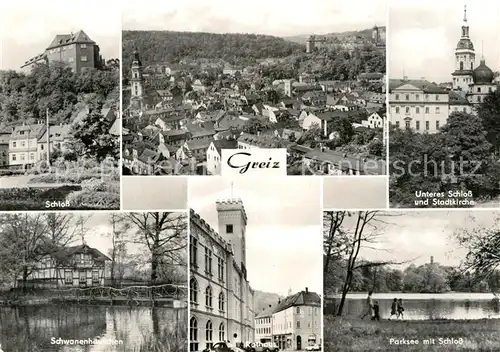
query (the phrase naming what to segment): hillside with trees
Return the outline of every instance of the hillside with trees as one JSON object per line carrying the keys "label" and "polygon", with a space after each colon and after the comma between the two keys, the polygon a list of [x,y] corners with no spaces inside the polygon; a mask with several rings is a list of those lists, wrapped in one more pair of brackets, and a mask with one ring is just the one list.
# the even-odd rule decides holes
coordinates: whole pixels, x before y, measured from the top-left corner
{"label": "hillside with trees", "polygon": [[[329,42],[339,42],[356,39],[361,40],[367,41],[371,41],[372,37],[372,28],[356,31],[335,32],[324,34],[320,34],[321,37],[325,37]],[[285,37],[286,40],[293,42],[299,43],[305,45],[310,34],[301,35]],[[379,29],[380,31],[385,32],[386,30],[386,26],[380,26]]]}
{"label": "hillside with trees", "polygon": [[30,73],[26,73],[14,71],[0,71],[0,128],[7,126],[17,125],[23,122],[28,123],[45,121],[47,108],[51,116],[51,123],[67,123],[90,101],[102,105],[114,103],[109,100],[119,101],[119,91],[118,71],[114,70],[104,71],[93,70],[84,72],[76,75],[69,67],[62,63],[55,63],[49,66],[41,64],[36,66]]}
{"label": "hillside with trees", "polygon": [[265,292],[257,290],[255,290],[254,297],[254,309],[256,314],[257,314],[265,309],[266,309],[270,306],[268,305],[275,306],[278,304],[278,301],[284,298],[278,294],[274,293]]}
{"label": "hillside with trees", "polygon": [[300,44],[291,42],[281,38],[267,35],[227,33],[223,34],[196,32],[152,31],[123,31],[122,37],[123,49],[123,63],[125,68],[130,66],[133,52],[136,47],[139,52],[144,65],[163,63],[177,63],[186,58],[195,59],[220,59],[235,65],[252,63],[256,60],[271,57],[276,58],[285,57],[295,53],[303,52],[306,48]]}

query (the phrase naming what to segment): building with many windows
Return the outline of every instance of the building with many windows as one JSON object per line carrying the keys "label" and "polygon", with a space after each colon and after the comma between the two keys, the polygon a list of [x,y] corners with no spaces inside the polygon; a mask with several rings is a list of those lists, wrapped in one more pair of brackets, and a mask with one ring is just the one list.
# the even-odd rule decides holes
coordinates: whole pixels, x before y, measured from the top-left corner
{"label": "building with many windows", "polygon": [[398,128],[411,129],[418,132],[436,133],[447,121],[450,114],[454,112],[461,112],[475,114],[477,106],[482,103],[487,95],[495,91],[498,87],[495,81],[494,73],[486,64],[484,57],[481,58],[479,66],[475,68],[476,55],[473,43],[470,37],[470,30],[467,20],[467,11],[464,7],[464,15],[460,38],[455,49],[455,69],[452,74],[452,83],[451,90],[426,80],[402,79],[391,79],[389,85],[390,95],[389,93],[390,119],[391,123]]}
{"label": "building with many windows", "polygon": [[397,79],[391,79],[389,84],[390,94],[389,93],[390,119],[392,124],[399,128],[412,129],[418,132],[422,132],[435,133],[445,124],[449,115],[449,92],[435,84],[425,80],[413,80],[405,78],[401,80]]}
{"label": "building with many windows", "polygon": [[46,49],[43,54],[40,54],[26,61],[21,67],[23,69],[31,69],[34,65],[42,63],[63,62],[67,64],[76,74],[89,69],[101,69],[104,65],[104,61],[101,56],[99,47],[82,29],[76,33],[64,34],[58,34]]}
{"label": "building with many windows", "polygon": [[9,138],[9,166],[26,168],[34,164],[38,161],[38,141],[44,134],[46,130],[46,124],[36,124],[28,125],[24,124],[15,127]]}
{"label": "building with many windows", "polygon": [[242,201],[233,199],[215,202],[218,214],[218,233],[195,212],[191,209],[190,216],[190,286],[189,297],[191,312],[189,329],[190,351],[201,351],[217,342],[226,341],[236,344],[254,340],[254,293],[247,279],[245,234],[247,222],[247,217]]}
{"label": "building with many windows", "polygon": [[261,342],[273,342],[278,346],[280,350],[303,350],[307,345],[316,344],[320,345],[322,340],[321,313],[321,298],[317,293],[309,291],[307,287],[303,291],[290,295],[283,300],[280,300],[276,306],[272,306],[257,314],[255,318],[256,341]]}

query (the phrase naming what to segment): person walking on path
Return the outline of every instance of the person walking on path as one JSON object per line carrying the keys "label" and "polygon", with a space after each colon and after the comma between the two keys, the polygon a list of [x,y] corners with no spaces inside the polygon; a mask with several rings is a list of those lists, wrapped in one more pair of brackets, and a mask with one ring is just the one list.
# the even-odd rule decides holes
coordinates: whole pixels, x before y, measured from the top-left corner
{"label": "person walking on path", "polygon": [[373,311],[374,313],[372,319],[373,320],[381,321],[380,320],[380,310],[378,301],[375,301],[375,303],[373,307]]}
{"label": "person walking on path", "polygon": [[397,318],[401,317],[402,320],[404,317],[404,308],[402,299],[400,299],[398,300],[397,309]]}
{"label": "person walking on path", "polygon": [[393,303],[392,301],[391,308],[390,317],[387,319],[390,320],[393,315],[397,318],[398,314],[397,313],[397,309],[398,303],[397,298],[394,298]]}
{"label": "person walking on path", "polygon": [[366,316],[373,317],[373,306],[372,291],[369,291],[368,294],[366,301],[366,310],[364,314],[362,315],[361,319],[364,319]]}

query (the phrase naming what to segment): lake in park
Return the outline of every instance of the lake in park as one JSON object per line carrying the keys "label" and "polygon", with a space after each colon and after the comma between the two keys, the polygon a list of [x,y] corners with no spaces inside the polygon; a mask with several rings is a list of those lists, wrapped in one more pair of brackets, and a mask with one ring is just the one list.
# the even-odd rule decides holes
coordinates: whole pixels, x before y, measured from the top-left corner
{"label": "lake in park", "polygon": [[[187,309],[179,309],[155,307],[97,306],[73,305],[66,304],[60,305],[13,307],[0,307],[0,342],[3,352],[25,351],[36,352],[41,351],[72,352],[145,351],[158,351],[185,352],[187,345]],[[64,340],[94,340],[96,344],[66,345],[50,343],[52,339],[60,338]]]}
{"label": "lake in park", "polygon": [[[380,308],[380,315],[381,319],[386,319],[390,317],[391,305],[394,298],[401,298],[405,309],[404,314],[404,319],[407,320],[468,319],[500,318],[500,304],[493,294],[489,293],[454,293],[432,294],[406,293],[373,293],[373,302],[378,301]],[[344,308],[343,315],[354,317],[361,316],[366,309],[366,303],[367,293],[352,293],[347,295],[347,299]],[[327,298],[325,302],[325,310],[331,313],[340,302],[340,296],[335,296],[335,298]]]}

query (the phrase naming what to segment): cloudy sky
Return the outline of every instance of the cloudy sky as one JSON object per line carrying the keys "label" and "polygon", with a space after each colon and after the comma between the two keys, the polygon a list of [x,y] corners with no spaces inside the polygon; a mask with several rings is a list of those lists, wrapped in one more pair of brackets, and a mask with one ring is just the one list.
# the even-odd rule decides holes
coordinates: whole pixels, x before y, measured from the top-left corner
{"label": "cloudy sky", "polygon": [[[254,289],[286,295],[290,287],[294,293],[307,287],[312,291],[322,293],[322,244],[319,178],[268,178],[264,181],[240,176],[234,180],[232,198],[242,198],[248,218],[246,234],[247,252],[247,267],[250,284]],[[231,198],[230,180],[220,177],[210,177],[208,178],[191,178],[189,184],[189,196],[190,206],[215,229],[218,229],[217,213],[215,207],[215,200]]]}
{"label": "cloudy sky", "polygon": [[[464,1],[405,0],[407,1],[392,1],[390,8],[388,39],[389,72],[392,78],[401,78],[404,74],[410,78],[419,79],[423,77],[431,81],[442,82],[451,82],[451,74],[455,68],[454,50],[460,38],[463,20]],[[479,65],[482,48],[488,66],[495,71],[500,70],[500,9],[500,1],[494,0],[467,1],[467,18],[470,30],[470,38],[474,45],[476,53],[476,64]]]}
{"label": "cloudy sky", "polygon": [[[373,249],[361,248],[360,257],[369,260],[391,260],[397,262],[411,261],[400,266],[401,270],[412,263],[418,266],[429,262],[430,256],[434,256],[434,261],[444,265],[456,266],[460,264],[460,260],[464,258],[466,251],[455,242],[453,234],[460,229],[472,229],[493,226],[496,217],[500,216],[500,212],[484,211],[438,211],[408,212],[394,211],[386,213],[390,216],[379,217],[386,225],[379,223],[380,230],[384,233],[376,244],[372,245]],[[355,227],[356,215],[345,220],[346,229]]]}
{"label": "cloudy sky", "polygon": [[82,29],[93,40],[100,46],[102,56],[106,59],[119,57],[120,49],[121,27],[120,8],[116,1],[87,0],[84,4],[77,6],[65,0],[36,1],[30,0],[2,1],[0,8],[0,34],[2,38],[2,58],[0,62],[2,69],[13,69],[18,70],[25,61],[43,52],[57,34],[68,34]]}
{"label": "cloudy sky", "polygon": [[154,5],[147,6],[153,0],[143,0],[140,7],[135,1],[126,0],[124,4],[123,21],[123,27],[127,30],[155,30],[198,31],[222,33],[230,32],[266,34],[280,36],[289,36],[316,33],[321,34],[340,31],[360,30],[372,27],[376,24],[380,26],[385,25],[386,19],[385,0],[354,0],[350,1],[310,0],[306,2],[292,2],[285,0],[254,0],[250,2],[241,0],[212,0],[154,1]]}
{"label": "cloudy sky", "polygon": [[[108,252],[112,247],[112,242],[110,236],[112,232],[112,228],[109,222],[110,218],[111,212],[75,212],[75,221],[80,215],[87,219],[84,226],[86,233],[84,237],[86,243],[91,247],[96,248],[108,256]],[[127,244],[127,249],[130,253],[135,254],[140,253],[143,249],[141,246],[132,244]],[[71,245],[78,245],[82,244],[81,237],[80,237]]]}

